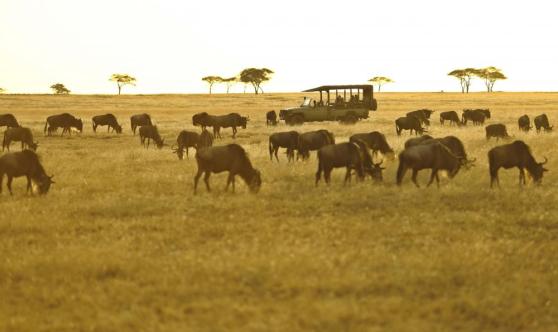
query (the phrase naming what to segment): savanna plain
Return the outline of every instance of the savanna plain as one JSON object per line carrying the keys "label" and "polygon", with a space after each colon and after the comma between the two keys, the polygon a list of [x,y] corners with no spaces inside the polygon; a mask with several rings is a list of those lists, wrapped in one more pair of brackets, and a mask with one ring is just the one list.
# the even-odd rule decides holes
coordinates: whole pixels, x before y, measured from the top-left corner
{"label": "savanna plain", "polygon": [[[558,124],[558,93],[473,93],[468,95],[448,93],[376,93],[380,109],[368,119],[352,126],[330,122],[306,124],[296,127],[265,127],[265,112],[299,105],[304,94],[289,94],[97,96],[0,95],[0,113],[13,113],[22,125],[32,127],[43,165],[56,182],[45,197],[32,197],[25,194],[25,178],[14,179],[14,197],[10,197],[5,187],[0,199],[0,331],[492,331],[556,331],[558,327],[558,135],[518,132],[517,117],[547,113],[552,124]],[[418,108],[435,109],[429,134],[436,136],[455,135],[463,140],[469,156],[477,159],[475,168],[461,171],[453,180],[442,178],[441,187],[425,187],[429,171],[418,173],[422,188],[414,188],[408,174],[401,188],[395,185],[396,160],[385,160],[384,184],[376,184],[370,180],[343,186],[343,170],[334,171],[331,185],[313,186],[317,165],[315,152],[308,162],[288,163],[283,152],[278,163],[269,161],[268,137],[271,132],[290,130],[306,131],[325,128],[335,133],[337,142],[346,141],[353,132],[382,131],[397,154],[410,134],[395,135],[394,119]],[[197,169],[193,149],[188,160],[179,161],[169,148],[181,129],[200,131],[191,125],[192,114],[203,111],[218,114],[237,112],[250,117],[247,129],[241,129],[233,141],[230,129],[222,129],[223,138],[214,144],[239,143],[246,149],[255,167],[261,171],[263,183],[260,193],[252,195],[239,177],[235,194],[224,192],[226,173],[211,176],[212,192],[207,194],[202,182],[197,196],[193,196],[193,177]],[[526,141],[537,160],[549,159],[542,186],[518,187],[518,170],[500,171],[501,189],[489,189],[487,150],[517,138]],[[488,123],[504,123],[514,138],[506,141],[485,140],[484,126],[459,128],[439,125],[438,111],[487,107],[493,114]],[[168,145],[161,150],[143,148],[130,130],[129,115],[149,112]],[[84,120],[84,133],[69,137],[46,137],[42,134],[46,116],[67,111]],[[113,112],[125,128],[121,135],[107,133],[104,126],[95,135],[91,128],[91,116]]]}

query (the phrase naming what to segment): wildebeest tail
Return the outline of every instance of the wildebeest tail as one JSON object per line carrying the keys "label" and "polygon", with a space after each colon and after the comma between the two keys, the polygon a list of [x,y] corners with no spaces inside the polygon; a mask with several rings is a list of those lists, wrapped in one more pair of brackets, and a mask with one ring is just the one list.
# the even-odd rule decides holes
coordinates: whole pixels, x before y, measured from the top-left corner
{"label": "wildebeest tail", "polygon": [[44,133],[46,134],[48,125],[48,117],[45,123],[44,129]]}
{"label": "wildebeest tail", "polygon": [[273,160],[272,156],[273,154],[272,139],[271,135],[269,138],[269,151],[270,159]]}
{"label": "wildebeest tail", "polygon": [[405,162],[405,158],[403,158],[400,154],[399,159],[399,165],[397,170],[396,181],[397,185],[401,185],[406,169]]}

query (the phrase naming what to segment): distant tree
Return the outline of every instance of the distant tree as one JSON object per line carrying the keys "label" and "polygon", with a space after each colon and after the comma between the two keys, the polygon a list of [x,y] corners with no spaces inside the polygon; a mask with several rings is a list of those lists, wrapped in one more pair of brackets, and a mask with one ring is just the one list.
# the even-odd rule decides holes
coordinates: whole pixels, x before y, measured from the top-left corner
{"label": "distant tree", "polygon": [[226,78],[222,79],[222,84],[223,82],[226,86],[226,93],[228,94],[231,87],[236,83],[237,83],[238,79],[237,77],[229,77],[231,78]]}
{"label": "distant tree", "polygon": [[479,70],[474,68],[466,68],[464,69],[458,69],[451,71],[453,72],[448,73],[449,76],[453,76],[459,79],[462,91],[462,93],[469,93],[469,90],[471,83],[473,77],[478,75]]}
{"label": "distant tree", "polygon": [[209,85],[209,94],[212,94],[212,86],[216,83],[218,83],[223,82],[223,78],[219,76],[205,76],[207,77],[203,77],[202,80],[203,81],[207,82]]}
{"label": "distant tree", "polygon": [[378,92],[382,91],[381,90],[381,86],[388,83],[392,83],[395,82],[391,79],[387,77],[379,76],[377,76],[373,78],[368,80],[370,82],[377,85],[378,87]]}
{"label": "distant tree", "polygon": [[131,85],[135,86],[137,79],[127,74],[113,74],[109,80],[117,83],[118,91],[118,96],[119,94],[120,96],[122,87],[126,85]]}
{"label": "distant tree", "polygon": [[50,90],[51,88],[55,94],[69,94],[71,91],[64,86],[65,85],[61,83],[57,83],[50,86]]}
{"label": "distant tree", "polygon": [[256,95],[259,91],[264,92],[260,85],[270,80],[271,76],[274,72],[272,70],[265,68],[257,69],[259,68],[247,68],[242,71],[239,76],[240,82],[247,84],[251,84],[254,89]]}
{"label": "distant tree", "polygon": [[0,94],[4,93],[6,90],[4,88],[0,88]]}
{"label": "distant tree", "polygon": [[476,74],[479,78],[483,79],[488,92],[493,92],[493,87],[496,81],[499,80],[504,80],[508,78],[502,73],[501,69],[496,68],[496,67],[491,66],[489,67],[478,69],[478,70]]}

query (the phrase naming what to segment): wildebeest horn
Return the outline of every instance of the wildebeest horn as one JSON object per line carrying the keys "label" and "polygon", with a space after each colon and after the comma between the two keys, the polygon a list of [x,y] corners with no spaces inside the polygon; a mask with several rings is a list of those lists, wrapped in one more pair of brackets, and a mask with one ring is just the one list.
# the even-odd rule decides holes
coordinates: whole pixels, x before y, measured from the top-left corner
{"label": "wildebeest horn", "polygon": [[52,184],[56,183],[51,179],[55,176],[53,175],[49,176],[47,176],[51,184]]}
{"label": "wildebeest horn", "polygon": [[548,161],[549,160],[545,157],[543,157],[544,159],[545,160],[541,163],[539,164],[543,165],[547,163]]}

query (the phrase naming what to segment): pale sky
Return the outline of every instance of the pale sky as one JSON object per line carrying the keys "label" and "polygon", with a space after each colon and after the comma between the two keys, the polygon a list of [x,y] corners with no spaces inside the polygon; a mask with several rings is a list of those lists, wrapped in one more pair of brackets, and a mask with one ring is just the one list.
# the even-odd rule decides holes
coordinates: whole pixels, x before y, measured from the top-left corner
{"label": "pale sky", "polygon": [[[234,76],[247,67],[268,67],[276,72],[271,81],[262,87],[267,91],[297,91],[325,84],[365,83],[372,76],[389,76],[397,82],[384,87],[382,91],[459,91],[458,81],[446,75],[455,68],[497,66],[510,78],[496,84],[495,91],[558,91],[558,4],[554,1],[489,1],[485,0],[451,1],[436,0],[344,1],[304,1],[222,0],[216,1],[156,0],[0,0],[0,86],[13,93],[49,93],[51,83],[64,83],[74,93],[115,93],[116,87],[108,79],[112,73],[127,73],[138,78],[137,87],[125,87],[122,93],[206,93],[208,88],[201,78],[208,75]],[[484,90],[483,83],[473,82],[472,91]],[[213,92],[222,92],[225,87],[215,87]],[[242,92],[240,84],[233,91]]]}

